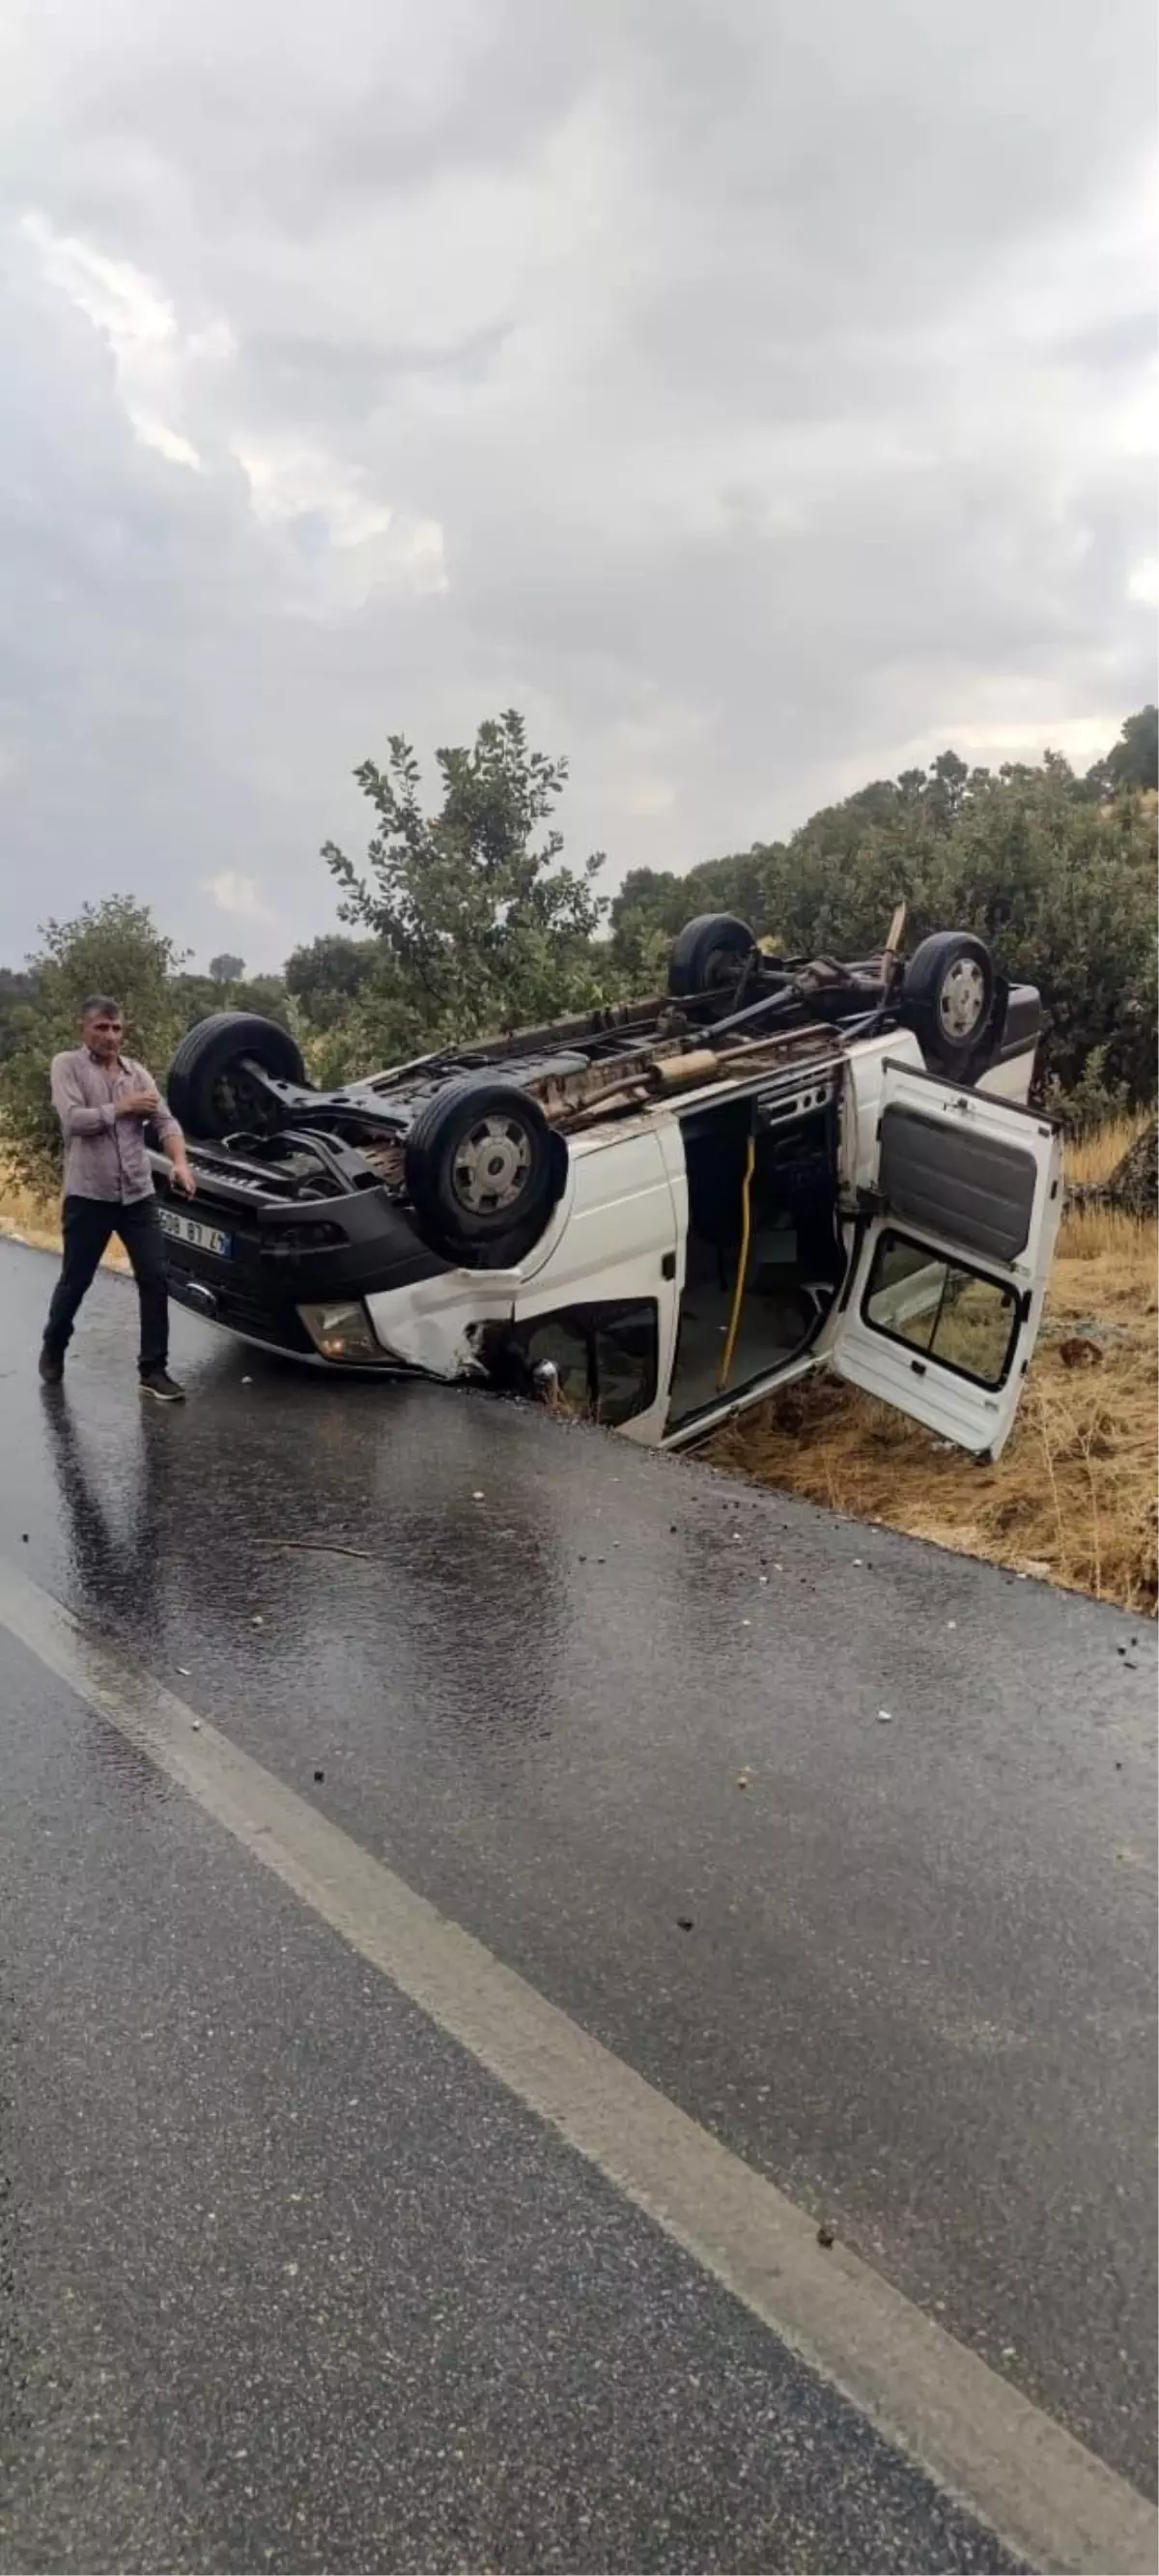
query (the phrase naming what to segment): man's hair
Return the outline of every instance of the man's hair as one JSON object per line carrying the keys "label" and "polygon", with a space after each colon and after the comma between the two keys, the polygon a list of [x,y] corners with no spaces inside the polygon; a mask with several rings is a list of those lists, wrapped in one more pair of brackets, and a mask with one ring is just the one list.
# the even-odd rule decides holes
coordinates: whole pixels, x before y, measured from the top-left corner
{"label": "man's hair", "polygon": [[122,1007],[119,1001],[106,994],[94,994],[87,997],[82,1004],[82,1021],[96,1015],[122,1017]]}

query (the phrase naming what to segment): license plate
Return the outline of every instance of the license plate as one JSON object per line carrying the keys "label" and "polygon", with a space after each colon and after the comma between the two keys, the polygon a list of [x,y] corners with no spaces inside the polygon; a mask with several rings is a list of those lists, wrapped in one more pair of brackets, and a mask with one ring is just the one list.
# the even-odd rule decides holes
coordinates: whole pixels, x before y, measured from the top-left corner
{"label": "license plate", "polygon": [[171,1238],[221,1258],[233,1258],[233,1240],[230,1234],[206,1224],[177,1210],[163,1208],[159,1212],[162,1229]]}

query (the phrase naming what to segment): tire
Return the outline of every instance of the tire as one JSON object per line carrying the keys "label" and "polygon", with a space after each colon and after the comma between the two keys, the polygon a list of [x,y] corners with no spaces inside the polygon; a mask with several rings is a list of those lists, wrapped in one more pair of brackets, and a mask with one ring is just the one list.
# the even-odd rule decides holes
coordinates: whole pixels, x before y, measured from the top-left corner
{"label": "tire", "polygon": [[992,1028],[997,982],[993,958],[985,941],[970,932],[935,933],[920,943],[906,967],[899,1016],[917,1033],[926,1059],[951,1073],[961,1073],[978,1057]]}
{"label": "tire", "polygon": [[686,997],[731,984],[756,944],[752,930],[738,918],[726,914],[698,916],[686,924],[674,941],[669,964],[668,991],[674,997]]}
{"label": "tire", "polygon": [[249,1127],[260,1131],[270,1120],[260,1087],[246,1082],[245,1063],[249,1058],[277,1080],[305,1088],[305,1066],[297,1042],[284,1027],[256,1014],[223,1011],[204,1018],[181,1039],[169,1070],[165,1094],[174,1116],[189,1135],[208,1142]]}
{"label": "tire", "polygon": [[404,1164],[407,1189],[419,1228],[429,1247],[459,1265],[480,1266],[510,1243],[512,1259],[520,1258],[537,1241],[561,1195],[567,1172],[566,1146],[551,1130],[539,1101],[514,1083],[483,1074],[465,1077],[441,1087],[419,1111],[406,1137]]}

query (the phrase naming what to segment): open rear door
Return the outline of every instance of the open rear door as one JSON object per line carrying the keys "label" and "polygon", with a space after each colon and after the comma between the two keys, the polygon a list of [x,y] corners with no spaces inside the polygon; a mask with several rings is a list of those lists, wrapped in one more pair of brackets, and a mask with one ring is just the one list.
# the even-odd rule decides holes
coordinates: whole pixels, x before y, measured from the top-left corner
{"label": "open rear door", "polygon": [[1012,1428],[1039,1322],[1062,1206],[1061,1151],[1055,1128],[1043,1115],[888,1060],[883,1070],[873,1207],[842,1306],[827,1338],[826,1358],[843,1377],[918,1419],[944,1438],[977,1455],[996,1457]]}

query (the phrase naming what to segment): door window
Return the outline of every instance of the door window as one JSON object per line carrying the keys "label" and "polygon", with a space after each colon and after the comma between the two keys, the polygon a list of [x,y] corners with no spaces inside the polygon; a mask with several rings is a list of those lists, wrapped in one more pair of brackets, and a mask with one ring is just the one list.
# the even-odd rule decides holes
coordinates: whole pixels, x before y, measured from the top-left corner
{"label": "door window", "polygon": [[862,1305],[862,1320],[884,1334],[982,1386],[995,1389],[1005,1382],[1017,1334],[1021,1300],[1009,1284],[933,1254],[927,1248],[887,1228],[880,1236]]}
{"label": "door window", "polygon": [[516,1336],[530,1371],[549,1361],[557,1371],[559,1395],[566,1410],[609,1427],[618,1427],[647,1409],[656,1399],[658,1370],[658,1309],[654,1300],[629,1303],[603,1303],[561,1310],[516,1327]]}

